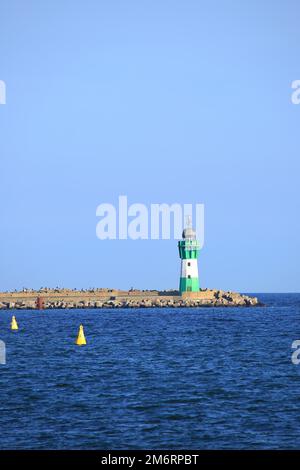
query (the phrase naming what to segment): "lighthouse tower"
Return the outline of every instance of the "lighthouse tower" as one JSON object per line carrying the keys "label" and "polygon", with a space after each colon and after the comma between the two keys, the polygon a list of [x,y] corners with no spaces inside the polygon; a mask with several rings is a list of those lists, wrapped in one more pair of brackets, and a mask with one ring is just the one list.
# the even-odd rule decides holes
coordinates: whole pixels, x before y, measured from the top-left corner
{"label": "lighthouse tower", "polygon": [[189,226],[191,222],[188,222],[187,227],[183,231],[182,236],[182,240],[178,241],[179,254],[181,261],[181,269],[180,284],[179,289],[181,294],[185,292],[199,292],[198,266],[197,261],[199,250],[199,244],[196,238],[196,232]]}

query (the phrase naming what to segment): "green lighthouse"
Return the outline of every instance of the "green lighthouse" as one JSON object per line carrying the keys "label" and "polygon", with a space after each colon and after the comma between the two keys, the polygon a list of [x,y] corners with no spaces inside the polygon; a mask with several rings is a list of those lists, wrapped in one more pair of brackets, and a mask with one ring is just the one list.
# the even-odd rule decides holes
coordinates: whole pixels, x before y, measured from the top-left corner
{"label": "green lighthouse", "polygon": [[179,253],[181,260],[181,269],[180,284],[179,289],[181,294],[185,292],[199,292],[198,266],[197,261],[198,256],[200,247],[198,242],[196,238],[196,232],[190,227],[183,229],[182,238],[178,243]]}

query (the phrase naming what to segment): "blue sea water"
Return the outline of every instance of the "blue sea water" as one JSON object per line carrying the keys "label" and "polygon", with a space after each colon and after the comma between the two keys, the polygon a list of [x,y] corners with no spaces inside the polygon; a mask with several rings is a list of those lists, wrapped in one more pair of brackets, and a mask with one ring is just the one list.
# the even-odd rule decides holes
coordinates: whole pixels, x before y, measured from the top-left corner
{"label": "blue sea water", "polygon": [[[0,311],[0,339],[5,341],[7,350],[7,365],[0,365],[0,449],[283,449],[300,449],[299,423],[300,419],[300,367],[291,362],[293,340],[300,339],[300,294],[260,294],[259,298],[267,305],[259,308],[143,309],[95,310]],[[84,325],[88,345],[80,348],[74,344],[80,322]],[[19,325],[18,332],[10,331],[9,326],[12,314],[16,314]]]}

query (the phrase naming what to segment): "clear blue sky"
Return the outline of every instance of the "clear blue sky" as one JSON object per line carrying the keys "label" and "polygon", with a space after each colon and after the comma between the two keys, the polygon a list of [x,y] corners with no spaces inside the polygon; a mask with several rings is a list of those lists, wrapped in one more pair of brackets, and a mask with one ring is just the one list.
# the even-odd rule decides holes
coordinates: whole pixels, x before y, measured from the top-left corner
{"label": "clear blue sky", "polygon": [[299,46],[300,42],[300,8],[298,0],[215,1],[187,0],[84,0],[2,0],[0,4],[0,77],[7,85],[7,104],[0,107],[0,290],[28,287],[52,286],[85,287],[93,286],[153,288],[178,287],[179,263],[176,241],[99,241],[95,234],[97,205],[103,202],[117,202],[118,194],[127,194],[130,203],[204,203],[206,209],[205,242],[199,261],[201,285],[243,291],[300,291],[299,142],[300,107],[291,103],[291,82],[300,78]]}

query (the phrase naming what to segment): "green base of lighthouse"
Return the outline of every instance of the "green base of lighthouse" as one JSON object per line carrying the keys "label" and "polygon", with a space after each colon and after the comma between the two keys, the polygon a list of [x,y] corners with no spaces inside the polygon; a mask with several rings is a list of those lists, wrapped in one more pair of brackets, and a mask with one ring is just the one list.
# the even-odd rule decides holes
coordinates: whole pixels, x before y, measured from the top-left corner
{"label": "green base of lighthouse", "polygon": [[187,292],[195,292],[199,291],[199,279],[197,278],[191,278],[181,277],[180,280],[180,285],[179,287],[180,293]]}

